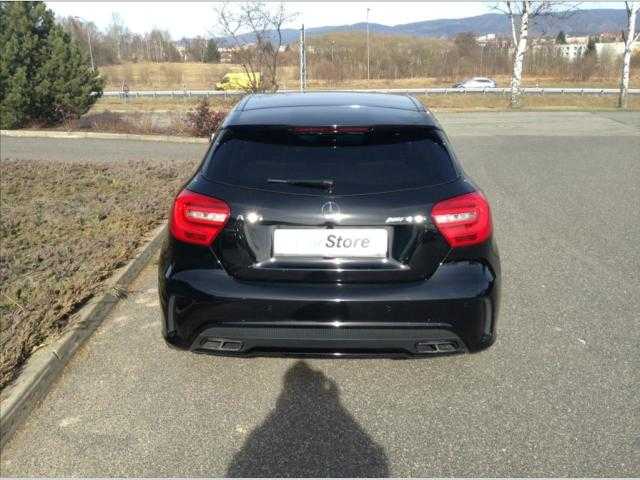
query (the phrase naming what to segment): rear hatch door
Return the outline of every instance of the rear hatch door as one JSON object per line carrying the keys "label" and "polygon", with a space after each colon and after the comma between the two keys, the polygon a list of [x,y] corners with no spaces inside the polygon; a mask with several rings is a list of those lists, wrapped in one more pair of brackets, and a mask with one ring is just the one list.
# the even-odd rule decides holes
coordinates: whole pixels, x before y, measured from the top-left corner
{"label": "rear hatch door", "polygon": [[432,224],[429,214],[435,201],[456,195],[465,188],[440,132],[432,128],[382,126],[374,127],[271,127],[231,127],[222,132],[203,168],[189,188],[224,200],[230,206],[231,218],[213,245],[213,251],[229,274],[241,280],[254,281],[348,282],[368,283],[428,279],[446,256],[450,247]]}

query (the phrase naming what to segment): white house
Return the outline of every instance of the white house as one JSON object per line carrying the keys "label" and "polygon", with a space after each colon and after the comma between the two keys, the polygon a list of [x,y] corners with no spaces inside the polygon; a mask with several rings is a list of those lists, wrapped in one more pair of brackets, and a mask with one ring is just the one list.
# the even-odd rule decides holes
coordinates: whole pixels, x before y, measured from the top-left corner
{"label": "white house", "polygon": [[494,33],[489,33],[484,35],[476,37],[475,40],[480,44],[485,44],[496,40],[496,34]]}
{"label": "white house", "polygon": [[[625,46],[625,42],[612,42],[610,43],[595,43],[596,54],[599,58],[603,56],[618,57],[624,55]],[[640,41],[632,42],[632,51],[634,52],[640,50]]]}
{"label": "white house", "polygon": [[559,44],[555,46],[557,54],[567,59],[571,62],[573,62],[577,59],[585,55],[587,51],[587,43],[572,43],[570,44]]}
{"label": "white house", "polygon": [[566,37],[566,42],[569,44],[587,44],[589,40],[589,36],[575,36],[573,37]]}
{"label": "white house", "polygon": [[182,61],[186,62],[190,59],[189,58],[186,46],[185,45],[180,43],[180,44],[176,43],[176,49],[180,55]]}

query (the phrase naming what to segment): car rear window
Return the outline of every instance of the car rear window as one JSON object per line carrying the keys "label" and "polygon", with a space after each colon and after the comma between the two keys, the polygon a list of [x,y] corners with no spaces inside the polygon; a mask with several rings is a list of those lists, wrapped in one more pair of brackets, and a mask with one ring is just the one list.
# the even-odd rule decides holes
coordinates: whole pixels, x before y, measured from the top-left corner
{"label": "car rear window", "polygon": [[334,182],[333,194],[341,195],[372,193],[436,185],[454,180],[458,174],[440,135],[433,128],[399,127],[347,127],[336,132],[330,127],[308,127],[298,128],[263,126],[240,126],[227,128],[222,131],[204,166],[204,174],[208,179],[237,186],[258,188],[289,193],[324,194],[321,190],[303,186],[270,183],[268,179],[303,180],[330,180]]}

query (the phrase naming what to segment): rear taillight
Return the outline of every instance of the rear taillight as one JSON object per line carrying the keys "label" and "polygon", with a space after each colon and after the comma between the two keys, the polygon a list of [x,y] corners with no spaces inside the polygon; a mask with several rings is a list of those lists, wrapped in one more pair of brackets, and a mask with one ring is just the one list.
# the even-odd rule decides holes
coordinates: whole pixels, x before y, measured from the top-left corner
{"label": "rear taillight", "polygon": [[170,232],[177,240],[188,243],[207,246],[211,244],[223,228],[228,220],[230,212],[228,205],[219,199],[195,193],[184,189],[175,199],[171,215]]}
{"label": "rear taillight", "polygon": [[492,232],[492,224],[490,208],[486,198],[478,191],[441,201],[434,205],[431,213],[431,217],[434,223],[451,247],[462,247],[482,243],[490,237]]}

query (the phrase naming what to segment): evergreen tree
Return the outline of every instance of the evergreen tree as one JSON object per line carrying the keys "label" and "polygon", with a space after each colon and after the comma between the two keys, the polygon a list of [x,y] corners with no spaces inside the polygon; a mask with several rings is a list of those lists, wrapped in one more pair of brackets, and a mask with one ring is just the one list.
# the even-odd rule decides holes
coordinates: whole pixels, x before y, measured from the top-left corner
{"label": "evergreen tree", "polygon": [[0,127],[5,128],[17,128],[29,121],[53,123],[85,113],[102,93],[104,81],[95,73],[91,71],[88,59],[61,26],[55,24],[53,12],[47,9],[43,2],[0,2],[0,44],[2,48],[0,55]]}
{"label": "evergreen tree", "polygon": [[209,63],[219,63],[220,59],[220,53],[218,49],[217,43],[212,39],[208,39],[207,42],[204,58],[204,62]]}
{"label": "evergreen tree", "polygon": [[596,52],[596,45],[597,37],[591,36],[589,36],[586,53],[586,55],[594,55]]}
{"label": "evergreen tree", "polygon": [[567,44],[567,41],[565,32],[561,30],[558,34],[555,41],[556,44]]}

